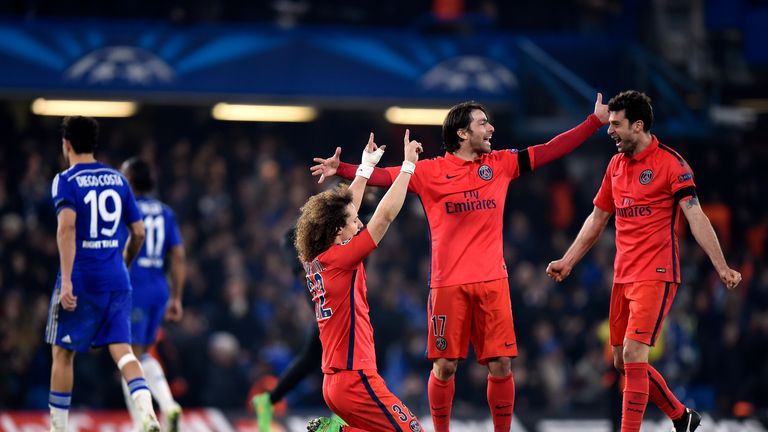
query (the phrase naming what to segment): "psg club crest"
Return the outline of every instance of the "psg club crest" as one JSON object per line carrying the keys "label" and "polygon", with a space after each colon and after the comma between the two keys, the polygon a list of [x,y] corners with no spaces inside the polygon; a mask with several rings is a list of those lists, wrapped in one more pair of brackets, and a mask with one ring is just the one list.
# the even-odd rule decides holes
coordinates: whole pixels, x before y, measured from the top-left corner
{"label": "psg club crest", "polygon": [[421,425],[415,420],[411,420],[411,421],[409,424],[410,429],[414,432],[421,432],[422,430]]}
{"label": "psg club crest", "polygon": [[650,169],[645,169],[641,174],[639,180],[642,185],[646,185],[650,183],[652,181],[653,175],[653,171]]}
{"label": "psg club crest", "polygon": [[480,178],[486,181],[490,181],[493,176],[493,172],[490,166],[489,166],[485,164],[481,166],[480,166],[478,170],[478,174]]}
{"label": "psg club crest", "polygon": [[438,350],[440,351],[444,351],[447,347],[447,343],[446,339],[442,337],[438,337],[435,341],[435,345]]}

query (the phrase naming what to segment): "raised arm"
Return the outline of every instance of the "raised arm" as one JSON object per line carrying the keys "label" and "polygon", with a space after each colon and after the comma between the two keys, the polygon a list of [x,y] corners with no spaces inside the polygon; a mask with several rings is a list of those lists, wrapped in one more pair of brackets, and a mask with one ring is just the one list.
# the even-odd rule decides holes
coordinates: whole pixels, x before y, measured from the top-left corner
{"label": "raised arm", "polygon": [[356,171],[354,179],[349,188],[353,198],[352,203],[359,210],[367,181],[384,152],[385,146],[378,147],[374,141],[374,135],[371,131],[368,142],[362,153],[361,162]]}
{"label": "raised arm", "polygon": [[565,156],[579,146],[598,130],[599,128],[608,123],[609,114],[607,105],[602,103],[602,93],[597,93],[594,111],[586,120],[577,126],[569,130],[558,135],[548,142],[530,147],[520,153],[526,152],[530,160],[530,169],[532,170]]}
{"label": "raised arm", "polygon": [[183,315],[183,309],[182,302],[183,292],[186,276],[186,254],[183,244],[179,244],[170,248],[170,263],[171,285],[171,293],[168,305],[165,314],[165,319],[176,322],[180,321]]}
{"label": "raised arm", "polygon": [[[336,175],[347,180],[352,180],[356,175],[358,165],[349,164],[340,161],[341,148],[337,147],[334,154],[328,158],[321,158],[317,157],[312,160],[317,164],[310,167],[312,176],[320,176],[317,183],[323,183],[326,178]],[[388,187],[392,185],[393,181],[391,175],[386,169],[379,168],[375,168],[371,174],[367,184],[371,186],[382,187]]]}
{"label": "raised arm", "polygon": [[405,157],[400,172],[380,202],[367,226],[367,228],[374,242],[378,245],[391,223],[395,218],[401,209],[404,202],[411,176],[415,169],[418,158],[418,154],[423,151],[422,145],[417,141],[411,141],[409,138],[409,131],[405,130],[404,143]]}
{"label": "raised arm", "polygon": [[592,247],[603,231],[612,214],[603,210],[595,206],[592,213],[588,216],[576,238],[572,244],[561,259],[550,262],[546,269],[547,275],[556,281],[561,282],[568,277],[574,267]]}
{"label": "raised arm", "polygon": [[76,212],[70,208],[64,208],[59,211],[57,218],[57,232],[56,237],[60,260],[61,286],[60,303],[65,310],[72,311],[76,309],[77,298],[73,294],[73,287],[71,279],[76,251],[76,232],[75,228]]}
{"label": "raised arm", "polygon": [[126,267],[130,267],[134,259],[139,253],[145,237],[145,228],[142,220],[140,219],[129,225],[130,236],[123,254],[124,260]]}
{"label": "raised arm", "polygon": [[696,196],[694,196],[686,200],[680,202],[681,208],[689,223],[693,236],[708,256],[721,279],[728,289],[733,289],[739,284],[742,278],[741,274],[737,271],[730,268],[727,263],[724,256],[715,232],[710,221],[702,209]]}

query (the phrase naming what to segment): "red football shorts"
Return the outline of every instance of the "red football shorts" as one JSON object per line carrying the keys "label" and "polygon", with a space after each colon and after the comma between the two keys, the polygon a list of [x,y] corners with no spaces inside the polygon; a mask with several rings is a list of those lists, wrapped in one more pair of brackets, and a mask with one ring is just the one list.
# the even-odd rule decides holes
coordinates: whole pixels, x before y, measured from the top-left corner
{"label": "red football shorts", "polygon": [[427,353],[430,360],[441,358],[448,359],[466,359],[469,342],[473,345],[479,363],[486,364],[488,360],[499,357],[516,357],[518,353],[514,328],[508,280],[505,278],[496,280],[431,289],[428,304],[428,346]]}
{"label": "red football shorts", "polygon": [[614,283],[612,288],[609,319],[610,327],[610,342],[613,347],[622,345],[625,338],[640,342],[653,347],[661,329],[663,322],[672,304],[678,285],[672,282],[656,281],[644,281],[624,284]]}
{"label": "red football shorts", "polygon": [[423,430],[421,424],[412,412],[395,396],[387,388],[384,381],[376,371],[343,371],[324,375],[323,388],[323,396],[329,408],[351,426],[372,432],[381,431],[392,431],[419,432]]}

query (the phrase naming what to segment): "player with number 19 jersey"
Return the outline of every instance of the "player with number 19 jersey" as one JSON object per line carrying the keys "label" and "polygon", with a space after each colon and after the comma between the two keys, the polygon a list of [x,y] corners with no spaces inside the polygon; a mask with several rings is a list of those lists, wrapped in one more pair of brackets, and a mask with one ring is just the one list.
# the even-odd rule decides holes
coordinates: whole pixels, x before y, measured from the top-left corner
{"label": "player with number 19 jersey", "polygon": [[[46,342],[77,351],[87,351],[90,346],[100,346],[115,343],[130,343],[128,312],[130,308],[130,285],[128,273],[123,257],[123,253],[128,235],[127,227],[141,219],[141,214],[127,180],[121,173],[98,162],[88,163],[79,163],[56,175],[52,183],[52,199],[57,215],[62,209],[69,208],[75,212],[75,239],[76,247],[72,273],[73,295],[82,296],[76,311],[69,312],[62,309],[59,302],[60,290],[60,272],[52,299],[46,331]],[[113,302],[108,311],[101,311],[107,315],[93,314],[96,310],[109,303],[111,293],[124,292],[128,295],[119,294],[124,305]],[[98,320],[109,321],[112,326],[102,326]],[[119,309],[123,305],[125,310],[125,317]]]}
{"label": "player with number 19 jersey", "polygon": [[165,273],[166,263],[165,258],[170,249],[182,243],[181,237],[174,213],[168,206],[157,200],[146,196],[139,196],[136,201],[143,216],[146,235],[144,243],[130,270],[130,278],[133,291],[132,334],[134,344],[151,345],[155,342],[157,331],[162,321],[169,297],[169,288]]}

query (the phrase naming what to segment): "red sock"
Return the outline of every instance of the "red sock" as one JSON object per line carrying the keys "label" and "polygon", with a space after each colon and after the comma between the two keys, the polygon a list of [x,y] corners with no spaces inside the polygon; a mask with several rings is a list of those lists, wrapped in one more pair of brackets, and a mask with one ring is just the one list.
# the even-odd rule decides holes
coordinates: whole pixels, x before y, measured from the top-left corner
{"label": "red sock", "polygon": [[668,387],[664,379],[656,369],[648,364],[649,388],[649,400],[659,407],[670,419],[675,420],[680,418],[683,414],[685,410],[685,406],[678,400]]}
{"label": "red sock", "polygon": [[452,403],[455,391],[455,381],[452,376],[448,381],[442,381],[437,378],[434,373],[430,373],[430,377],[428,383],[428,397],[430,406],[430,410],[434,426],[434,432],[449,432],[449,427]]}
{"label": "red sock", "polygon": [[623,404],[621,432],[639,432],[649,397],[648,391],[649,387],[648,363],[642,362],[624,364],[626,381],[623,396]]}
{"label": "red sock", "polygon": [[489,375],[487,386],[487,397],[491,412],[494,426],[494,432],[509,432],[511,427],[515,396],[515,386],[512,374],[505,377],[500,378]]}

